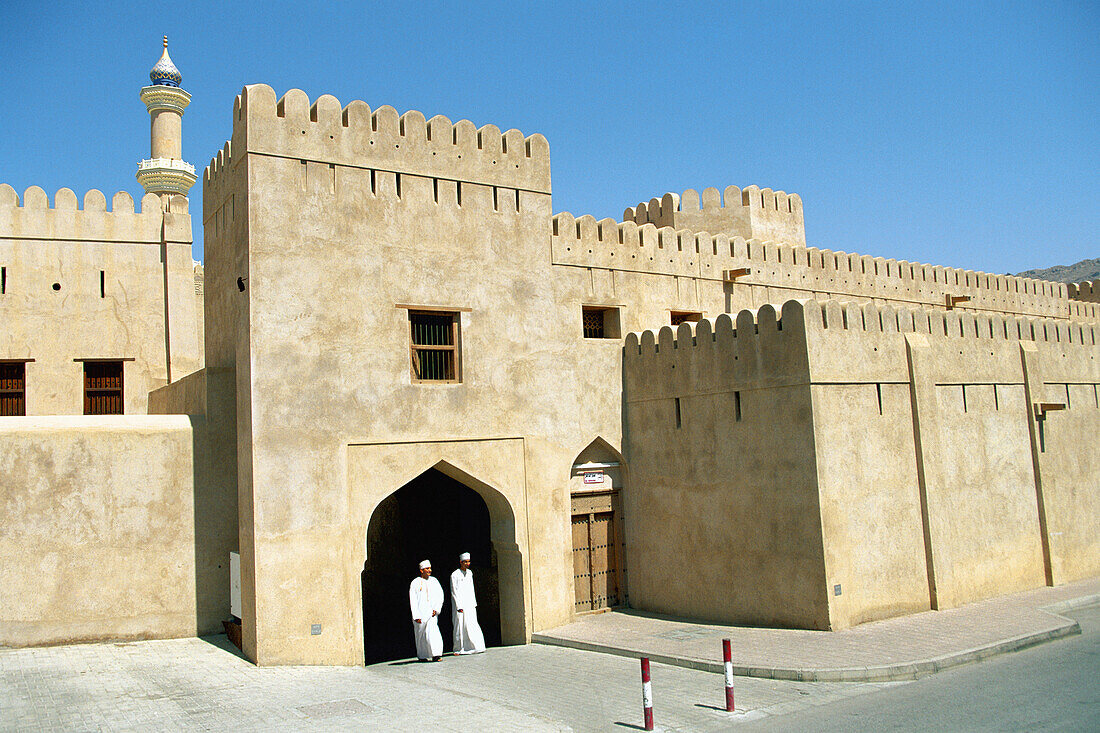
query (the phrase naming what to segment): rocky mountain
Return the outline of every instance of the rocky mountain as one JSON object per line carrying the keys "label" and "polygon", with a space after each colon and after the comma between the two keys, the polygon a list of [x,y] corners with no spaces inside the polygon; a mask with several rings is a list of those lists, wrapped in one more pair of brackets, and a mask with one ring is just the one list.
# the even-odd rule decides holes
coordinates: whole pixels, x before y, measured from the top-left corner
{"label": "rocky mountain", "polygon": [[1073,265],[1058,265],[1043,269],[1035,269],[1017,273],[1017,276],[1022,277],[1040,279],[1063,283],[1076,283],[1100,279],[1100,258],[1085,259]]}

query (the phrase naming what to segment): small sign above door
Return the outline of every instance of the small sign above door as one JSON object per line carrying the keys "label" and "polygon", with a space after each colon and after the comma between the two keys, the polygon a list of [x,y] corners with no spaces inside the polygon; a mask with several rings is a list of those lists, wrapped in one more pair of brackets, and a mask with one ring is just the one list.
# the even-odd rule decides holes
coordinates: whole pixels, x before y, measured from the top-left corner
{"label": "small sign above door", "polygon": [[602,484],[604,479],[604,474],[601,472],[584,472],[583,477],[583,483],[587,485],[590,484]]}

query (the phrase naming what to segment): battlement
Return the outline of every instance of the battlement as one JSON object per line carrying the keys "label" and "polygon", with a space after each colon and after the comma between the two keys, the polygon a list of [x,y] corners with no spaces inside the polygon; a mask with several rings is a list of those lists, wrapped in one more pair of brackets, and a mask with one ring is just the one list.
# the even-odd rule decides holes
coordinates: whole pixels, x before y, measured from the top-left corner
{"label": "battlement", "polygon": [[685,322],[674,328],[666,326],[655,332],[651,330],[627,334],[624,346],[624,368],[625,394],[632,400],[727,389],[732,384],[754,383],[757,387],[780,386],[807,382],[808,366],[805,342],[804,302],[792,300],[784,304],[780,312],[768,304],[757,310],[743,310],[734,317],[723,313],[712,321],[705,319],[695,323]]}
{"label": "battlement", "polygon": [[1059,320],[1010,317],[828,301],[794,300],[784,303],[779,314],[770,304],[754,310],[741,310],[735,318],[723,313],[715,319],[627,335],[624,346],[624,378],[630,399],[723,390],[729,383],[780,386],[820,378],[856,379],[864,372],[872,372],[884,379],[905,380],[904,342],[895,337],[906,333],[924,334],[933,341],[956,339],[968,341],[972,351],[984,343],[1030,342],[1063,350],[1076,347],[1095,350],[1100,343],[1100,326]]}
{"label": "battlement", "polygon": [[[467,119],[453,123],[441,114],[428,119],[415,109],[399,114],[393,107],[383,106],[373,111],[365,102],[356,100],[342,107],[340,101],[331,95],[322,95],[312,103],[303,91],[292,88],[277,100],[273,88],[262,84],[245,86],[234,106],[234,140],[241,140],[231,149],[394,173],[512,188],[550,194],[550,162],[548,141],[540,134],[525,136],[517,129],[502,131],[492,123],[478,128]],[[232,160],[229,148],[207,167],[207,180],[215,180]]]}
{"label": "battlement", "polygon": [[741,189],[736,186],[728,186],[722,194],[714,187],[705,188],[701,195],[693,189],[685,190],[683,194],[667,193],[660,199],[655,198],[624,210],[623,219],[640,225],[647,224],[736,236],[786,242],[805,245],[804,219],[801,199],[798,195],[751,186]]}
{"label": "battlement", "polygon": [[164,233],[168,241],[191,242],[191,231],[188,200],[186,196],[171,195],[164,204],[159,195],[148,193],[143,196],[137,211],[131,195],[123,190],[114,194],[109,212],[105,195],[97,189],[88,190],[79,209],[77,195],[69,188],[58,189],[52,205],[44,190],[37,186],[27,188],[21,199],[11,186],[0,183],[0,238],[110,242],[162,243],[162,224],[168,228]]}
{"label": "battlement", "polygon": [[1095,303],[1100,303],[1100,280],[1096,280],[1077,283],[1071,283],[1067,285],[1068,297],[1073,300]]}
{"label": "battlement", "polygon": [[1029,316],[1100,320],[1100,306],[1069,301],[1065,285],[1042,280],[992,274],[734,236],[630,222],[598,221],[588,215],[576,218],[567,211],[552,216],[552,261],[557,264],[689,277],[721,281],[725,272],[742,270],[747,271],[736,279],[736,286],[762,286],[786,299],[826,295],[843,299],[885,299],[913,306],[1012,313]]}

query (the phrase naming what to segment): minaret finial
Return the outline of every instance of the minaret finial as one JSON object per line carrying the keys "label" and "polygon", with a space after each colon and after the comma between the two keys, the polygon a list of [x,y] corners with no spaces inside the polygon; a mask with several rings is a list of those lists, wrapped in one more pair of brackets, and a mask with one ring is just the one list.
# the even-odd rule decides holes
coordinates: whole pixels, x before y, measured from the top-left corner
{"label": "minaret finial", "polygon": [[182,76],[171,60],[168,53],[168,38],[165,34],[163,37],[163,51],[160,59],[150,72],[150,78],[152,83],[156,85],[179,86],[182,82]]}

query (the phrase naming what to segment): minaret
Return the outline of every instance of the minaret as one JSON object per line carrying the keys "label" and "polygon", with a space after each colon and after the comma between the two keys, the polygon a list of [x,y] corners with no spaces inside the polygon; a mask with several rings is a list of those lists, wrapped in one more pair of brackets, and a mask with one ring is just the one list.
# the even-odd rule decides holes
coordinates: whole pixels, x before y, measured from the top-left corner
{"label": "minaret", "polygon": [[164,50],[160,59],[150,71],[151,85],[141,88],[140,97],[145,104],[151,117],[151,158],[139,162],[136,177],[147,193],[162,195],[176,194],[185,196],[196,180],[195,167],[182,160],[182,117],[192,95],[179,87],[182,76],[169,57],[167,36],[163,38]]}

